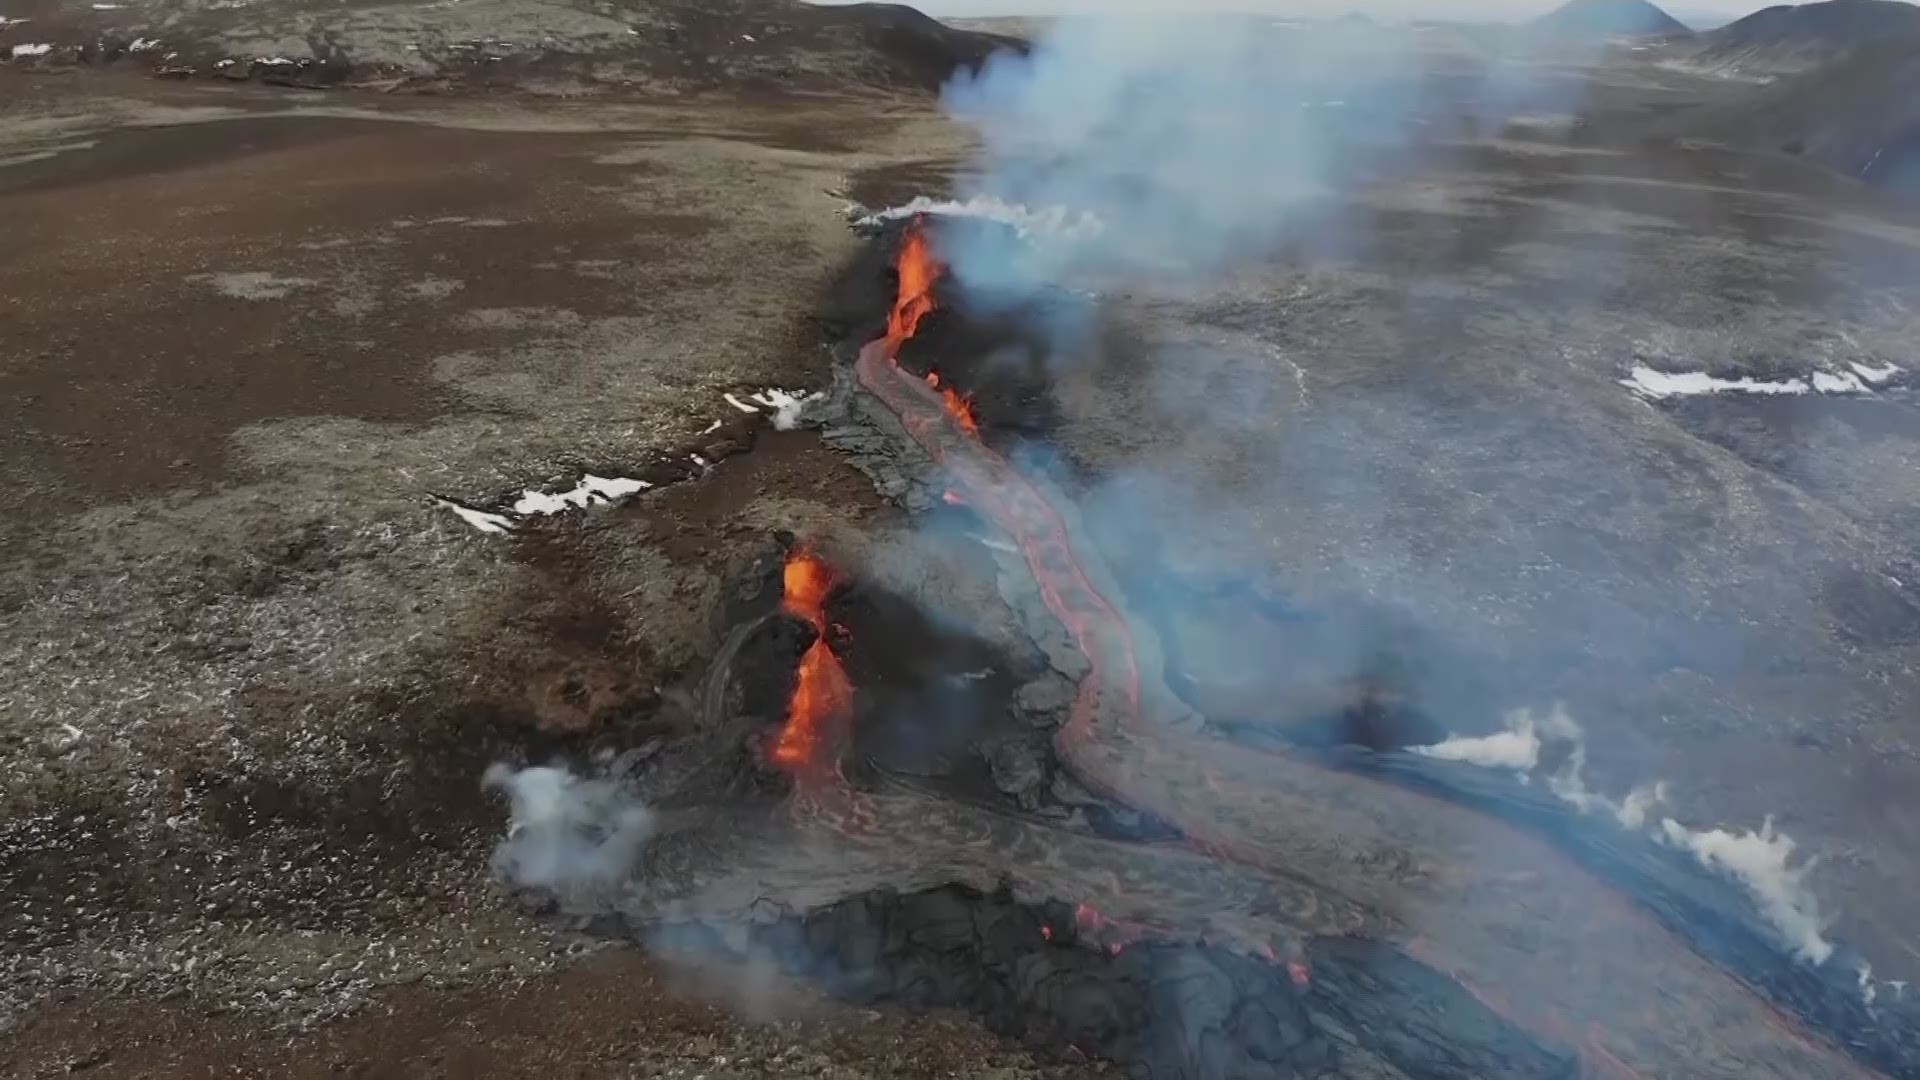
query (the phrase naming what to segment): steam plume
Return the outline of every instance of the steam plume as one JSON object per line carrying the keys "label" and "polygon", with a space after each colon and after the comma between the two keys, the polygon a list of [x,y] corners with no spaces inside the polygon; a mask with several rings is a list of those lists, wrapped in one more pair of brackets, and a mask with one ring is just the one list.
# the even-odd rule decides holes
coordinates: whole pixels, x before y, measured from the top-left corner
{"label": "steam plume", "polygon": [[1542,746],[1531,711],[1519,708],[1506,716],[1506,731],[1484,736],[1453,736],[1438,744],[1410,748],[1415,753],[1438,759],[1468,763],[1490,768],[1506,768],[1525,774],[1537,767]]}
{"label": "steam plume", "polygon": [[1661,837],[1670,845],[1692,852],[1700,862],[1741,882],[1755,899],[1768,921],[1783,934],[1801,958],[1819,965],[1834,953],[1834,946],[1823,937],[1823,925],[1814,899],[1803,883],[1812,862],[1791,865],[1796,843],[1789,837],[1777,832],[1769,815],[1759,831],[1731,832],[1723,829],[1691,830],[1670,818],[1661,820]]}
{"label": "steam plume", "polygon": [[[1583,728],[1558,704],[1540,718],[1527,708],[1508,713],[1503,732],[1482,736],[1456,736],[1412,751],[1427,757],[1514,770],[1527,780],[1546,768],[1544,784],[1557,798],[1584,814],[1606,814],[1627,831],[1642,831],[1654,824],[1653,810],[1669,798],[1665,782],[1637,786],[1619,801],[1591,789],[1585,778],[1587,748]],[[1770,816],[1759,830],[1693,829],[1670,817],[1662,817],[1651,834],[1656,841],[1690,853],[1704,867],[1736,881],[1750,894],[1761,914],[1799,958],[1818,965],[1834,953],[1834,946],[1825,938],[1818,903],[1805,881],[1813,862],[1794,863],[1795,841],[1777,830]]]}
{"label": "steam plume", "polygon": [[618,888],[631,873],[653,829],[653,815],[634,795],[612,781],[579,777],[565,769],[542,766],[517,769],[498,763],[485,770],[483,785],[506,792],[510,808],[508,833],[493,852],[492,865],[496,877],[510,887],[548,894],[565,910],[587,910]]}

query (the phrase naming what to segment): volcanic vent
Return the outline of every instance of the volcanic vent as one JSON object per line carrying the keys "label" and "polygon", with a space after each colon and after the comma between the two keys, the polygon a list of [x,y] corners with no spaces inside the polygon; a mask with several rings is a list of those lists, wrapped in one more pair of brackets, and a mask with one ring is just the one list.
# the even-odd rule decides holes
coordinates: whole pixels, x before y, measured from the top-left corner
{"label": "volcanic vent", "polygon": [[1913,1074],[1920,1052],[1866,1011],[1852,985],[1804,967],[1738,915],[1734,901],[1671,854],[1593,827],[1556,800],[1469,767],[1395,750],[1431,724],[1383,689],[1355,680],[1295,698],[1297,740],[1247,740],[1237,726],[1195,713],[1155,632],[1096,557],[1061,476],[1040,476],[1006,451],[1046,432],[1044,368],[981,360],[1047,349],[1047,337],[998,308],[977,310],[940,264],[941,225],[913,218],[881,239],[893,253],[885,315],[845,349],[853,392],[826,434],[914,506],[956,525],[922,546],[783,536],[743,577],[700,697],[700,735],[640,769],[658,833],[615,904],[572,908],[652,941],[725,949],[769,959],[858,999],[961,1006],[1041,1047],[1120,1061],[1133,1075],[1159,1077],[1856,1077]]}

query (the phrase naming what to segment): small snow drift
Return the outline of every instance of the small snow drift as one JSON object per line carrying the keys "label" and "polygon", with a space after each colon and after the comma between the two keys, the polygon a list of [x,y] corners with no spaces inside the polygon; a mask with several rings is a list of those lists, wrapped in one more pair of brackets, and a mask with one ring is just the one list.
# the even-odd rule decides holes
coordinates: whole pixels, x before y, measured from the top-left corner
{"label": "small snow drift", "polygon": [[1566,4],[1529,24],[1529,29],[1537,33],[1560,39],[1577,40],[1597,40],[1615,37],[1686,37],[1693,33],[1687,26],[1647,0],[1570,0]]}
{"label": "small snow drift", "polygon": [[580,777],[565,769],[545,766],[517,769],[497,763],[483,774],[483,786],[505,792],[510,803],[508,832],[493,853],[492,866],[497,878],[511,888],[543,894],[564,910],[582,908],[616,889],[628,877],[653,829],[653,814],[635,796],[613,781]]}
{"label": "small snow drift", "polygon": [[1904,369],[1894,364],[1875,366],[1855,362],[1845,371],[1814,370],[1805,378],[1794,376],[1782,379],[1766,380],[1749,377],[1727,378],[1712,375],[1704,371],[1686,372],[1664,372],[1646,365],[1637,365],[1619,382],[1641,398],[1656,401],[1670,398],[1731,393],[1766,396],[1820,394],[1860,395],[1871,394],[1874,387],[1887,383]]}

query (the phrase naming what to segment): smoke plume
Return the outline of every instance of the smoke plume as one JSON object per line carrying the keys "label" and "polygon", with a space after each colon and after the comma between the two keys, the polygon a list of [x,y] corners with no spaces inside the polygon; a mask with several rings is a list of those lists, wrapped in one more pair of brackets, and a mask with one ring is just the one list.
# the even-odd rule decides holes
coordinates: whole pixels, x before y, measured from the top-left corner
{"label": "smoke plume", "polygon": [[1530,773],[1539,763],[1542,745],[1531,710],[1520,709],[1507,714],[1505,731],[1483,736],[1453,736],[1438,744],[1410,748],[1415,753],[1436,759],[1475,764],[1483,767],[1512,769],[1524,775]]}
{"label": "smoke plume", "polygon": [[[1638,832],[1656,824],[1652,810],[1668,800],[1668,787],[1663,781],[1637,786],[1619,801],[1593,790],[1585,779],[1587,751],[1584,731],[1562,706],[1556,705],[1540,718],[1526,708],[1508,713],[1503,732],[1482,736],[1457,736],[1412,751],[1427,757],[1514,770],[1526,781],[1538,776],[1552,794],[1581,813],[1606,815],[1626,830]],[[1691,854],[1702,866],[1738,883],[1753,899],[1761,915],[1798,957],[1818,966],[1834,953],[1834,945],[1826,939],[1817,901],[1805,881],[1813,865],[1810,860],[1794,861],[1796,844],[1767,818],[1759,830],[1692,829],[1671,817],[1661,817],[1649,834],[1656,841]]]}
{"label": "smoke plume", "polygon": [[1811,893],[1805,888],[1804,879],[1813,864],[1809,861],[1796,866],[1791,863],[1796,846],[1792,838],[1777,832],[1770,816],[1758,831],[1731,832],[1724,829],[1691,830],[1670,818],[1661,820],[1661,837],[1672,846],[1692,852],[1702,865],[1718,870],[1745,885],[1767,919],[1780,932],[1801,958],[1818,965],[1832,955],[1835,947],[1823,937],[1824,926]]}
{"label": "smoke plume", "polygon": [[492,867],[497,878],[511,888],[549,895],[563,910],[589,911],[619,888],[633,870],[653,829],[653,816],[637,797],[613,781],[578,777],[566,769],[544,766],[518,769],[498,763],[485,770],[483,785],[506,792],[509,802],[509,830],[493,852]]}

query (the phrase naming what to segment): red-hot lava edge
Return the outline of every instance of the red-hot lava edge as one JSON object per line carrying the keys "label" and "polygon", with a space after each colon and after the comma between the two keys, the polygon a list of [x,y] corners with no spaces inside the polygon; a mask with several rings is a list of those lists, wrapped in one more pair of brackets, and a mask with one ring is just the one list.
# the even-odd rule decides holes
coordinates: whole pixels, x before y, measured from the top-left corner
{"label": "red-hot lava edge", "polygon": [[[982,442],[968,403],[935,378],[917,378],[896,363],[899,352],[934,306],[932,289],[942,271],[920,221],[904,232],[897,261],[899,291],[884,336],[863,347],[855,364],[858,383],[894,413],[909,436],[946,472],[959,498],[1008,534],[1022,552],[1048,609],[1061,621],[1090,665],[1054,744],[1061,763],[1091,789],[1160,817],[1208,854],[1285,876],[1305,829],[1295,824],[1315,808],[1263,790],[1278,775],[1319,767],[1282,755],[1219,746],[1215,740],[1158,729],[1143,716],[1139,662],[1128,622],[1088,577],[1064,517],[1039,489]],[[1635,1048],[1666,1047],[1673,1033],[1658,1004],[1663,995],[1707,994],[1716,1004],[1737,1004],[1735,1025],[1750,1021],[1774,1032],[1746,1044],[1763,1054],[1770,1045],[1803,1057],[1752,1073],[1756,1076],[1872,1076],[1849,1057],[1801,1031],[1744,983],[1706,962],[1604,881],[1564,862],[1536,836],[1489,819],[1486,844],[1521,851],[1572,880],[1572,906],[1550,897],[1529,909],[1557,914],[1570,935],[1620,948],[1582,948],[1574,959],[1550,949],[1508,951],[1492,962],[1475,962],[1483,948],[1454,949],[1435,937],[1416,937],[1401,945],[1408,954],[1453,978],[1489,1007],[1538,1037],[1577,1049],[1586,1076],[1618,1080],[1641,1077],[1628,1062]],[[820,761],[821,709],[844,709],[849,690],[823,634],[803,662],[794,709],[771,756],[795,776],[801,799],[836,803],[842,822],[864,816],[860,798],[837,782],[837,767]],[[1501,880],[1495,869],[1448,865],[1429,876],[1437,903],[1500,903],[1532,883]],[[824,631],[810,576],[788,568],[789,608]],[[1607,1028],[1558,1004],[1568,998],[1550,988],[1579,983],[1582,998],[1606,1001]],[[1252,815],[1221,810],[1234,805],[1262,808]],[[1455,879],[1478,872],[1488,879],[1464,885]],[[1196,801],[1189,793],[1202,788],[1218,797]],[[1400,801],[1409,793],[1382,783]],[[1488,988],[1513,984],[1510,995]]]}

